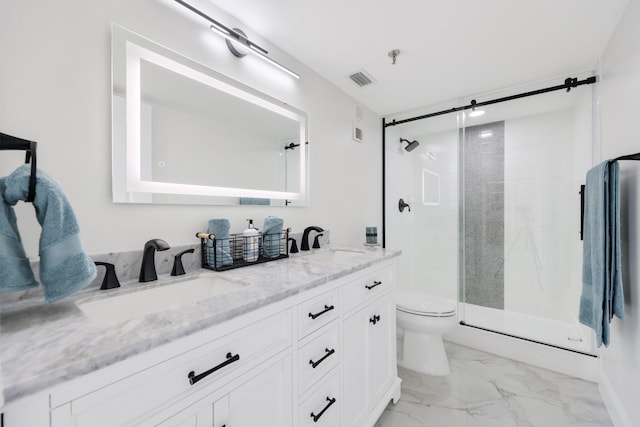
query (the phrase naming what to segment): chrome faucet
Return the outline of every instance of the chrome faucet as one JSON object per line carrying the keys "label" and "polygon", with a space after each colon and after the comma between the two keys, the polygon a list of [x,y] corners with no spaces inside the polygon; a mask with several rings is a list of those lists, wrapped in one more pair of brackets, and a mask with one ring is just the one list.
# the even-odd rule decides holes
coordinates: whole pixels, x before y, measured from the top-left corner
{"label": "chrome faucet", "polygon": [[324,231],[324,229],[318,226],[312,226],[305,228],[302,238],[301,247],[300,249],[303,251],[307,251],[310,250],[309,243],[309,234],[311,231],[315,231],[319,233]]}
{"label": "chrome faucet", "polygon": [[168,250],[170,247],[167,242],[161,239],[153,239],[146,242],[143,252],[143,258],[140,271],[139,282],[147,282],[157,280],[157,274],[155,266],[155,251],[161,251]]}

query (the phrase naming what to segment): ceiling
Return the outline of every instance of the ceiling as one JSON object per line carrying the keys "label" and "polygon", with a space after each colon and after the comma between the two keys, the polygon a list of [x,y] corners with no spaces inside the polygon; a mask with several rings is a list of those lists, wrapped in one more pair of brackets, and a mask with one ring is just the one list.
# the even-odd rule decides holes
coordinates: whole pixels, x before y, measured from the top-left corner
{"label": "ceiling", "polygon": [[[533,1],[493,0],[312,0],[209,0],[247,25],[249,38],[254,31],[306,65],[380,115],[387,115],[441,102],[552,77],[566,77],[576,72],[594,69],[600,56],[626,5],[628,0],[537,0]],[[351,74],[364,69],[377,81],[373,84],[360,88],[347,77]],[[401,49],[395,66],[387,53],[393,49]]]}

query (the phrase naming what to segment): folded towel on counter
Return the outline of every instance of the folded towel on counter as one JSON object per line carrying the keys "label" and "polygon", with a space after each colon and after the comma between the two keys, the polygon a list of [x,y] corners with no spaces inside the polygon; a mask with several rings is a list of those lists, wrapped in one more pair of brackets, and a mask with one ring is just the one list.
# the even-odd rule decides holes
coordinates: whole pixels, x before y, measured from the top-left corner
{"label": "folded towel on counter", "polygon": [[281,235],[284,223],[282,218],[271,216],[267,216],[264,221],[262,237],[263,241],[262,251],[264,256],[270,258],[277,258],[280,254]]}
{"label": "folded towel on counter", "polygon": [[[40,281],[43,287],[46,302],[53,302],[65,297],[88,285],[96,276],[96,268],[92,259],[86,254],[80,239],[78,223],[70,204],[61,187],[51,178],[38,169],[36,176],[36,194],[33,204],[36,211],[36,217],[42,228],[39,245],[40,265]],[[6,178],[3,196],[6,203],[12,207],[19,201],[27,199],[30,176],[30,165],[25,164],[21,166]]]}
{"label": "folded towel on counter", "polygon": [[610,341],[609,324],[614,315],[622,319],[624,315],[624,299],[621,266],[620,217],[619,207],[620,201],[618,178],[618,163],[606,161],[588,171],[586,179],[584,211],[584,229],[582,287],[579,312],[579,321],[595,331],[598,348],[602,345],[608,346]]}
{"label": "folded towel on counter", "polygon": [[229,239],[230,221],[225,218],[214,218],[209,220],[208,225],[208,233],[216,235],[215,248],[215,256],[214,258],[213,243],[210,239],[207,240],[209,265],[217,268],[232,265],[233,261],[231,247]]}
{"label": "folded towel on counter", "polygon": [[38,285],[23,248],[17,225],[17,221],[13,207],[4,202],[3,194],[5,187],[5,178],[0,178],[0,291],[17,291],[27,289]]}

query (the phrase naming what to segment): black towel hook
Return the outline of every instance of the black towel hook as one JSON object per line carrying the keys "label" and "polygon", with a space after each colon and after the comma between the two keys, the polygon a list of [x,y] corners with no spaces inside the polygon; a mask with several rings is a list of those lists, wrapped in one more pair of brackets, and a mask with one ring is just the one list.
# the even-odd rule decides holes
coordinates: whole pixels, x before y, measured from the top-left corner
{"label": "black towel hook", "polygon": [[35,198],[36,176],[37,159],[36,156],[37,142],[27,140],[2,133],[0,133],[0,150],[21,150],[26,151],[25,160],[25,164],[31,163],[31,170],[27,202],[33,202]]}

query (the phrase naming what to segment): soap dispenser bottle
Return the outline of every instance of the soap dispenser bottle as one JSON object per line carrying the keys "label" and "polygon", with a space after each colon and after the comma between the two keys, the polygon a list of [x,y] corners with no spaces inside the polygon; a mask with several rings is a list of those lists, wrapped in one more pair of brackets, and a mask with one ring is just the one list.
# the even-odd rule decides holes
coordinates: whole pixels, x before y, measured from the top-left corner
{"label": "soap dispenser bottle", "polygon": [[245,262],[253,262],[257,261],[259,253],[259,231],[254,227],[252,219],[248,219],[249,224],[247,229],[243,231],[243,258]]}

